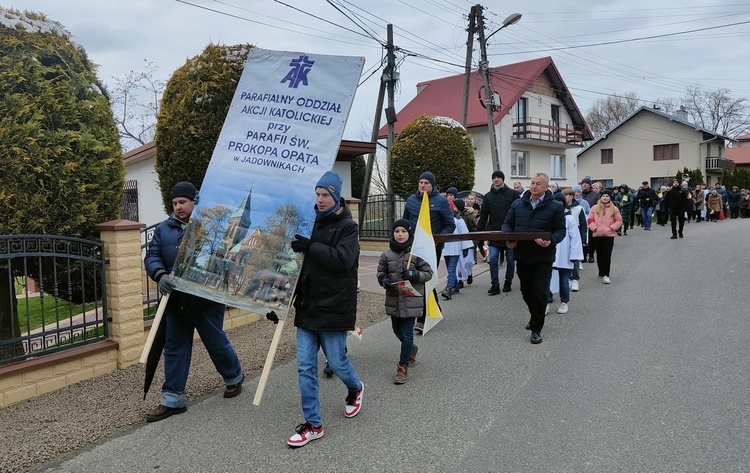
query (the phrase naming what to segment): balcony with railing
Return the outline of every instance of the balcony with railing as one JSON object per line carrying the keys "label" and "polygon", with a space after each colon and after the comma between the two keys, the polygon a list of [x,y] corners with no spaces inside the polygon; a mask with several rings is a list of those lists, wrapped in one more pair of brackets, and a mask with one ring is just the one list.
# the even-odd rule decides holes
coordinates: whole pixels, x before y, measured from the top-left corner
{"label": "balcony with railing", "polygon": [[735,162],[729,159],[717,157],[706,157],[706,171],[722,171],[726,169],[731,170],[735,169]]}
{"label": "balcony with railing", "polygon": [[566,145],[581,146],[583,141],[583,127],[567,124],[561,125],[549,119],[533,118],[530,117],[523,120],[515,119],[512,125],[513,133],[512,140],[529,140]]}

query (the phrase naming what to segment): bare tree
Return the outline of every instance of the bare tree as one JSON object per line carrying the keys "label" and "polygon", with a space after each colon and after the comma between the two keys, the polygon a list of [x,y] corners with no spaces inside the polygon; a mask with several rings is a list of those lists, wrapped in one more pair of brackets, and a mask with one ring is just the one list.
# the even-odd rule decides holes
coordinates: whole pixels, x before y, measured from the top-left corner
{"label": "bare tree", "polygon": [[587,111],[585,119],[590,129],[595,137],[599,137],[618,124],[626,118],[641,106],[640,100],[635,92],[630,92],[622,96],[616,95],[609,96],[603,99],[598,99],[591,108]]}
{"label": "bare tree", "polygon": [[113,111],[123,149],[129,150],[150,142],[154,139],[156,123],[159,110],[159,104],[165,88],[165,82],[157,78],[158,66],[145,59],[145,71],[131,71],[124,76],[113,76],[116,85],[112,98]]}
{"label": "bare tree", "polygon": [[687,94],[684,98],[685,106],[693,122],[702,127],[730,137],[738,136],[750,128],[750,105],[747,98],[736,98],[731,96],[731,91],[727,89],[706,90],[698,83],[687,88]]}

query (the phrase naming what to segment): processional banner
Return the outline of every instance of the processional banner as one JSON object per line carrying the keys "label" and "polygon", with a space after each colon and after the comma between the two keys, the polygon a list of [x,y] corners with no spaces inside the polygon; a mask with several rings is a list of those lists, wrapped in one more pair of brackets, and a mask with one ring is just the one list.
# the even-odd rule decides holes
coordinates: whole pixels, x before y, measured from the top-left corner
{"label": "processional banner", "polygon": [[197,203],[183,237],[174,268],[177,289],[228,305],[260,313],[275,311],[281,319],[288,311],[304,254],[291,251],[290,243],[296,234],[309,235],[314,221],[314,186],[324,173],[332,169],[364,63],[364,58],[251,49],[202,184]]}

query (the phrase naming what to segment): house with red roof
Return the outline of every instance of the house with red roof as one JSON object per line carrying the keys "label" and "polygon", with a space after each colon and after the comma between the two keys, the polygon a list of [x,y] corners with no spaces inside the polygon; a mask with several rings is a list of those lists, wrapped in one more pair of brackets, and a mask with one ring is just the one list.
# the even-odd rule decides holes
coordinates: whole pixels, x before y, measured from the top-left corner
{"label": "house with red roof", "polygon": [[[500,97],[501,105],[492,111],[501,171],[505,172],[507,185],[519,180],[526,188],[533,173],[544,172],[562,187],[577,183],[576,153],[583,143],[593,139],[584,118],[551,58],[547,57],[490,68],[490,87]],[[461,123],[466,75],[462,74],[417,83],[417,96],[396,114],[395,131],[396,135],[409,123],[423,115],[447,117]],[[491,186],[492,164],[487,111],[480,97],[484,97],[483,77],[478,70],[470,73],[466,127],[472,138],[475,151],[475,189],[483,193]],[[387,138],[387,125],[379,130],[379,139]]]}
{"label": "house with red roof", "polygon": [[736,167],[739,168],[750,169],[750,133],[749,133],[738,136],[735,140],[732,147],[726,148],[725,153],[726,158],[734,161]]}

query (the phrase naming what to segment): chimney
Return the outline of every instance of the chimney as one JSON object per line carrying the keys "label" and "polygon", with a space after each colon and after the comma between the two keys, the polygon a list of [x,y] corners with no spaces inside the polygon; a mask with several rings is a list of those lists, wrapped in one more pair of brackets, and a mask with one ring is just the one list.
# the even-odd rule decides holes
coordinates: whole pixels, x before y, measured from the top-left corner
{"label": "chimney", "polygon": [[688,121],[688,114],[687,110],[684,105],[681,105],[679,111],[678,109],[675,113],[675,117],[680,120],[684,121]]}

